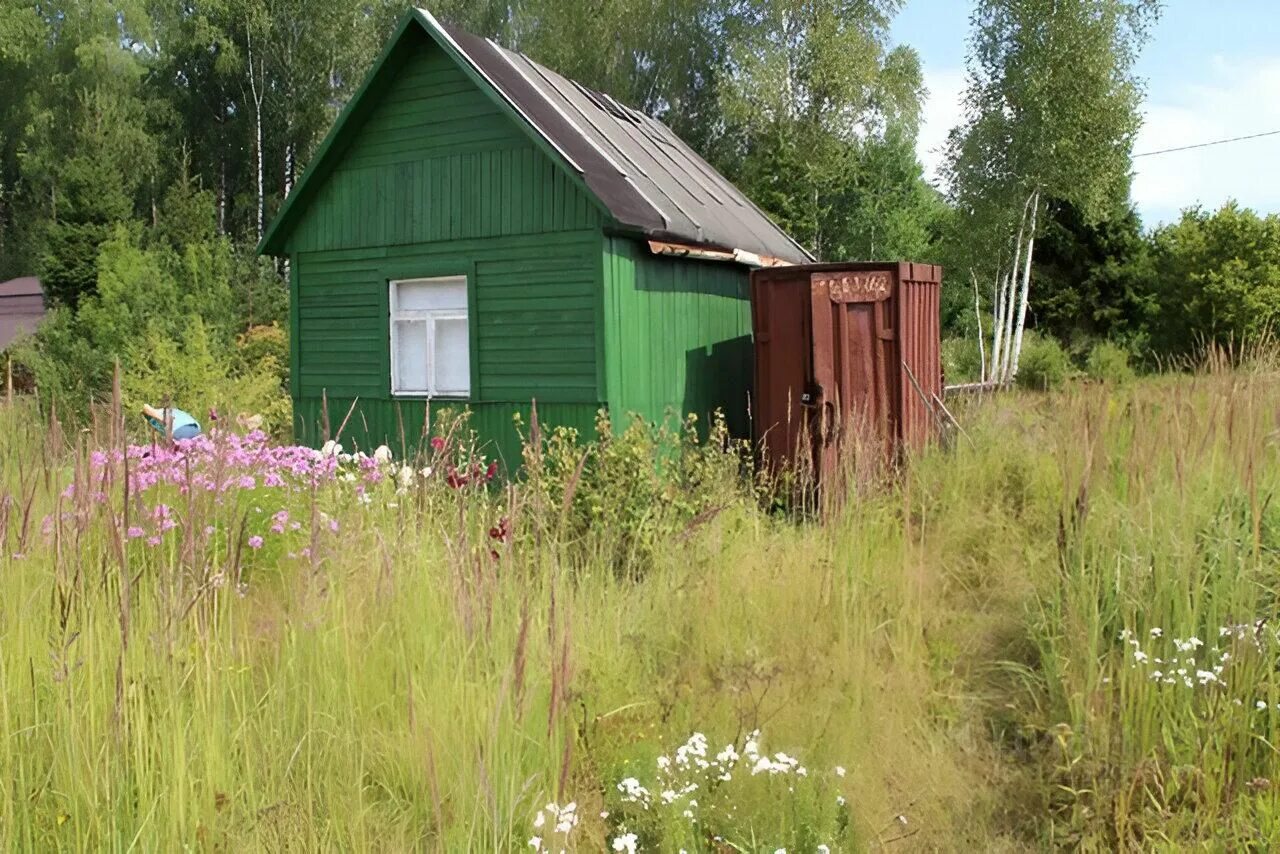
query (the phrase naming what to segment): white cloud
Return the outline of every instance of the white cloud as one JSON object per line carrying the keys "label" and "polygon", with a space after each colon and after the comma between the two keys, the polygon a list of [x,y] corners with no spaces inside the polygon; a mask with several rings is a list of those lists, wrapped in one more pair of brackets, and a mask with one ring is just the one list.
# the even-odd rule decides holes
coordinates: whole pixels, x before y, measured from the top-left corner
{"label": "white cloud", "polygon": [[[1154,90],[1143,107],[1144,123],[1134,146],[1137,153],[1280,129],[1280,56],[1236,60],[1215,57],[1205,70],[1203,82],[1173,85],[1152,79],[1149,89]],[[1261,212],[1280,212],[1280,135],[1206,148],[1136,159],[1132,194],[1146,225],[1174,220],[1182,209],[1198,204],[1213,209],[1232,198]],[[925,80],[929,94],[924,106],[917,152],[928,180],[940,186],[938,172],[948,131],[962,119],[963,68],[926,69]]]}
{"label": "white cloud", "polygon": [[959,124],[963,113],[961,101],[965,81],[963,68],[925,69],[925,83],[928,94],[922,110],[922,122],[917,144],[917,155],[924,167],[925,179],[941,187],[939,171],[948,134],[952,128]]}
{"label": "white cloud", "polygon": [[[1238,61],[1215,57],[1209,69],[1208,80],[1151,97],[1144,108],[1145,122],[1134,147],[1137,153],[1280,129],[1280,55]],[[1280,211],[1280,138],[1276,136],[1136,159],[1133,194],[1146,225],[1174,219],[1182,208],[1200,204],[1213,209],[1231,197],[1262,212]]]}

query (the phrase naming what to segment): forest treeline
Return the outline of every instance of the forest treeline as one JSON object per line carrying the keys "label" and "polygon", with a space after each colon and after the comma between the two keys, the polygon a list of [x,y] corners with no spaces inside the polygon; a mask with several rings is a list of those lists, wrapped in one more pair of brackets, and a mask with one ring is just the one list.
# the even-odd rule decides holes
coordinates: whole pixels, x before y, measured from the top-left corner
{"label": "forest treeline", "polygon": [[[952,374],[1012,377],[1024,339],[1083,366],[1100,341],[1139,364],[1185,353],[1204,339],[1237,340],[1267,329],[1280,309],[1280,221],[1229,205],[1216,212],[1189,210],[1177,223],[1144,231],[1129,198],[1133,138],[1139,125],[1141,86],[1132,65],[1159,11],[1154,0],[975,0],[963,118],[947,143],[945,191],[927,184],[915,151],[925,90],[919,54],[891,40],[890,24],[902,0],[600,0],[587,14],[577,0],[439,0],[430,10],[652,114],[667,123],[821,259],[913,258],[947,266],[944,327],[973,353],[952,360]],[[283,325],[287,299],[279,266],[253,256],[253,247],[407,7],[403,0],[146,0],[0,0],[0,278],[38,274],[56,310],[37,338],[14,348],[18,363],[72,410],[105,391],[114,358],[127,365],[131,394],[181,393],[215,387],[248,408],[276,411],[288,354]]]}

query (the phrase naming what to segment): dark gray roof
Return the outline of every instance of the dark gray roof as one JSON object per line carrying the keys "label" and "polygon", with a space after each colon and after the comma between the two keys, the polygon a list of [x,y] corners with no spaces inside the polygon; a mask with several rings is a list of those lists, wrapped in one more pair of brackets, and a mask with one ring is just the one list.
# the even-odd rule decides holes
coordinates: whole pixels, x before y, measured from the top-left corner
{"label": "dark gray roof", "polygon": [[39,296],[43,297],[43,291],[39,279],[34,276],[27,276],[13,279],[0,283],[0,297]]}
{"label": "dark gray roof", "polygon": [[577,84],[519,54],[446,24],[419,10],[427,26],[452,42],[458,53],[476,69],[514,109],[566,159],[619,223],[639,229],[655,240],[679,241],[744,252],[794,263],[810,262],[813,258],[737,189],[660,122],[607,96]]}

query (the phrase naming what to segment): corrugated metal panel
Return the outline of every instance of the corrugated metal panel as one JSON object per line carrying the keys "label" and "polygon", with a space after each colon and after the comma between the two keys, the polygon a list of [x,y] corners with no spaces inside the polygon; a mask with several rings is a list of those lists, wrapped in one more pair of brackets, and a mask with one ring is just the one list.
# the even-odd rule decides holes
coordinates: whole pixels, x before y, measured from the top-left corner
{"label": "corrugated metal panel", "polygon": [[663,124],[600,93],[592,92],[523,56],[428,17],[427,26],[436,27],[460,49],[464,55],[531,124],[579,167],[587,184],[619,222],[642,229],[646,234],[738,249],[795,262],[812,260],[807,252]]}
{"label": "corrugated metal panel", "polygon": [[752,357],[748,270],[737,265],[666,258],[651,255],[644,247],[624,239],[606,238],[605,325],[608,402],[613,413],[637,413],[652,421],[662,421],[669,413],[679,417],[694,413],[705,425],[717,408],[723,411],[730,429],[740,436],[748,436],[747,409]]}
{"label": "corrugated metal panel", "polygon": [[811,265],[756,271],[752,276],[757,381],[756,434],[775,464],[793,458],[806,435],[811,442],[819,475],[829,475],[839,463],[842,444],[852,430],[872,429],[892,448],[923,445],[932,434],[933,395],[941,395],[939,307],[941,268],[930,265],[896,263]]}

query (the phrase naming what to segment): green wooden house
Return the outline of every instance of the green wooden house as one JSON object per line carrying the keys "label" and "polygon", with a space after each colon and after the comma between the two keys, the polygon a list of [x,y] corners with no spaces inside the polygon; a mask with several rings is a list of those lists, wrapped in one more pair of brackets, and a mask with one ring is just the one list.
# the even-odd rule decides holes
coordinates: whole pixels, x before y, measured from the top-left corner
{"label": "green wooden house", "polygon": [[591,431],[597,410],[661,420],[670,413],[707,415],[721,407],[733,427],[745,434],[752,358],[748,273],[755,266],[809,261],[809,255],[661,123],[494,44],[441,23],[423,10],[408,12],[264,236],[258,251],[290,259],[291,389],[297,440],[317,444],[351,412],[340,439],[349,447],[417,445],[424,425],[447,407],[468,407],[472,426],[510,463],[519,450],[512,416],[536,400],[540,422]]}

